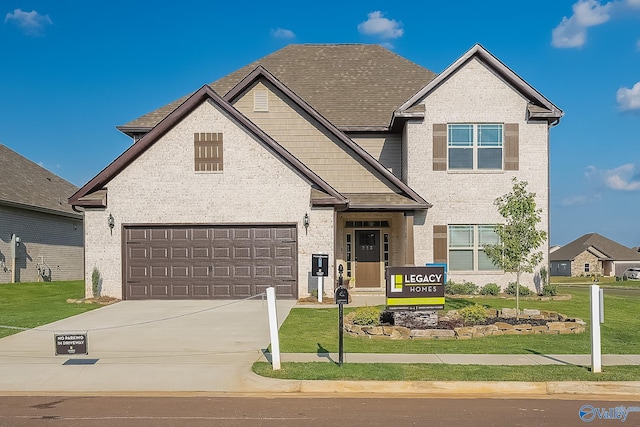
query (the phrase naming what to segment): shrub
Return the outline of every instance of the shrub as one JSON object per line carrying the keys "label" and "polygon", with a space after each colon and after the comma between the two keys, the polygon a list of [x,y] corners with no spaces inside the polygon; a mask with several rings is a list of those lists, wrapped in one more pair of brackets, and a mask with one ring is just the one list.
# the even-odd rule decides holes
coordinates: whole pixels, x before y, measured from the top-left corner
{"label": "shrub", "polygon": [[98,298],[100,295],[100,280],[101,276],[99,271],[96,266],[95,268],[94,266],[92,273],[92,278],[91,276],[92,284],[92,293],[94,298]]}
{"label": "shrub", "polygon": [[353,323],[358,325],[365,326],[376,326],[380,324],[380,318],[381,312],[379,308],[375,306],[365,306],[359,307],[354,311]]}
{"label": "shrub", "polygon": [[545,296],[553,296],[557,295],[558,292],[557,285],[552,284],[548,284],[543,286],[542,291],[542,295]]}
{"label": "shrub", "polygon": [[[514,282],[510,282],[505,292],[510,295],[516,295],[516,283]],[[519,289],[519,295],[522,296],[527,296],[531,294],[531,290],[528,288],[520,284]]]}
{"label": "shrub", "polygon": [[463,281],[463,283],[456,283],[450,279],[445,285],[445,293],[451,295],[475,295],[478,291],[478,286],[471,282]]}
{"label": "shrub", "polygon": [[480,289],[480,294],[483,295],[488,295],[497,296],[500,294],[501,288],[495,283],[488,283]]}
{"label": "shrub", "polygon": [[470,326],[484,323],[486,321],[487,315],[485,307],[476,303],[475,305],[470,305],[458,310],[458,314],[462,320],[465,326]]}

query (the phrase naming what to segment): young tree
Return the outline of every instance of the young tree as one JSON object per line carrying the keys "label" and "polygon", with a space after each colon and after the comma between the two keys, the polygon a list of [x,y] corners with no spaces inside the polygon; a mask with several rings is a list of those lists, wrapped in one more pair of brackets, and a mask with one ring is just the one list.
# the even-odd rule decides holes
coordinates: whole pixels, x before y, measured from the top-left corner
{"label": "young tree", "polygon": [[520,277],[522,272],[532,273],[534,268],[538,265],[543,258],[543,252],[537,250],[547,238],[547,233],[536,228],[537,224],[541,221],[541,215],[542,209],[536,209],[535,193],[527,192],[526,187],[528,183],[513,177],[513,188],[511,192],[496,199],[494,203],[497,207],[500,214],[505,220],[505,224],[497,225],[495,230],[499,238],[499,243],[485,245],[484,249],[487,257],[504,270],[516,273],[516,312],[519,317],[519,299]]}

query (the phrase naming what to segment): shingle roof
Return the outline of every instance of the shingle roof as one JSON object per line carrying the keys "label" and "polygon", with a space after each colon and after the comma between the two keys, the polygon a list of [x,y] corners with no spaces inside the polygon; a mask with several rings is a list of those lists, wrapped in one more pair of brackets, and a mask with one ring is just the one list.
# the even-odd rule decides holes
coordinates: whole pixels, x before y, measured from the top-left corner
{"label": "shingle roof", "polygon": [[[217,94],[224,95],[260,64],[336,126],[344,130],[351,130],[389,127],[394,110],[436,77],[434,73],[378,45],[352,44],[340,44],[304,45],[288,46],[249,64],[211,84]],[[141,117],[119,128],[124,131],[135,129],[147,129],[154,126],[188,98],[184,97]]]}
{"label": "shingle roof", "polygon": [[573,260],[578,255],[592,247],[603,253],[610,259],[617,261],[640,261],[640,253],[596,233],[589,233],[571,242],[550,254],[550,261],[560,261]]}
{"label": "shingle roof", "polygon": [[5,146],[0,144],[0,204],[15,206],[42,211],[47,211],[80,218],[81,214],[74,212],[66,200],[77,191],[77,187]]}

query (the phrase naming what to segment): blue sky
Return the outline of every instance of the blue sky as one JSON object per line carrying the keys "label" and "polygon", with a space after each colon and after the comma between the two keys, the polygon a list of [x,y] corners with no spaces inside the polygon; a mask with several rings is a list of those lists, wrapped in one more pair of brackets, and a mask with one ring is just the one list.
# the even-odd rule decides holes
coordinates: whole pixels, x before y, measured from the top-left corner
{"label": "blue sky", "polygon": [[113,0],[109,2],[4,0],[0,6],[0,142],[73,183],[81,187],[129,146],[132,141],[114,128],[212,82],[246,64],[291,43],[378,43],[438,74],[477,42],[484,46],[566,113],[560,125],[551,130],[551,217],[550,244],[565,244],[584,234],[594,231],[628,246],[640,246],[640,0],[540,0],[534,3],[509,0],[396,2],[352,1],[246,3],[184,0],[167,8],[159,3]]}

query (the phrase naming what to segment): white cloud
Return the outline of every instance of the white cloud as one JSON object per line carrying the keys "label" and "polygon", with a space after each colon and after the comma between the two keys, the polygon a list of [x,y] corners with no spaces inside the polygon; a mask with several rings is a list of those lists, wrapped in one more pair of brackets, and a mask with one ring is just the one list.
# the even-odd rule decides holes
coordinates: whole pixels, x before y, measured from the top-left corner
{"label": "white cloud", "polygon": [[573,14],[570,18],[564,17],[559,25],[552,30],[552,45],[561,48],[582,47],[586,42],[587,28],[605,23],[610,19],[610,11],[613,1],[602,5],[597,0],[580,0],[573,5]]}
{"label": "white cloud", "polygon": [[278,29],[272,30],[271,29],[271,33],[272,37],[276,38],[285,39],[291,39],[295,38],[295,33],[292,31],[287,29],[279,28]]}
{"label": "white cloud", "polygon": [[5,23],[15,23],[20,28],[25,31],[26,35],[35,36],[40,35],[46,25],[51,25],[53,22],[48,15],[42,15],[34,10],[30,12],[26,12],[16,8],[13,13],[7,13],[5,17]]}
{"label": "white cloud", "polygon": [[629,163],[610,170],[600,170],[590,165],[585,172],[586,177],[598,186],[603,186],[609,190],[620,191],[640,191],[640,174],[636,169],[634,164]]}
{"label": "white cloud", "polygon": [[640,190],[640,175],[636,171],[635,164],[626,164],[612,170],[606,171],[605,176],[605,185],[612,190],[625,191],[636,191]]}
{"label": "white cloud", "polygon": [[404,34],[404,30],[402,28],[402,23],[395,20],[391,20],[384,17],[383,13],[379,11],[375,11],[368,14],[368,19],[358,25],[359,32],[363,34],[377,36],[383,39],[391,39],[400,37]]}
{"label": "white cloud", "polygon": [[627,88],[623,87],[618,90],[616,94],[616,98],[618,103],[619,108],[624,111],[629,110],[640,110],[640,82],[638,82],[631,88]]}
{"label": "white cloud", "polygon": [[626,0],[626,4],[633,8],[640,8],[640,0]]}

